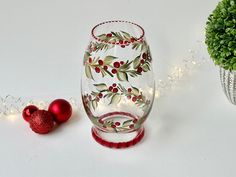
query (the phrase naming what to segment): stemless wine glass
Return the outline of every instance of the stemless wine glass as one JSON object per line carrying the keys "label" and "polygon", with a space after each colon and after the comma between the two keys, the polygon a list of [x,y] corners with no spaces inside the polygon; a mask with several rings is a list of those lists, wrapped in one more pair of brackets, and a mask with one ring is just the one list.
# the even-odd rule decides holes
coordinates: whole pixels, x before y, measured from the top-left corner
{"label": "stemless wine glass", "polygon": [[144,37],[144,31],[142,27],[134,23],[126,21],[109,21],[98,24],[91,31],[92,38],[85,53],[83,62],[84,66],[84,70],[82,76],[81,92],[84,107],[88,116],[94,125],[92,128],[92,135],[97,142],[105,146],[113,148],[125,148],[136,144],[143,138],[144,134],[143,124],[151,110],[154,98],[155,90],[155,86],[151,63],[152,63],[152,59],[149,47]]}

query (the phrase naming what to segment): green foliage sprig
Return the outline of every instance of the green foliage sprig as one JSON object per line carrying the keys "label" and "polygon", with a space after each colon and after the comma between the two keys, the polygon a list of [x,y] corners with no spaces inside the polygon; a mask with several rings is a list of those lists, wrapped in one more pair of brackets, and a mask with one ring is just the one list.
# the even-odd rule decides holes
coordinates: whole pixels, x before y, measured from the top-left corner
{"label": "green foliage sprig", "polygon": [[207,24],[206,27],[206,38],[205,43],[206,43],[208,47],[208,51],[215,64],[220,66],[227,70],[236,70],[236,0],[222,0],[217,6],[215,10],[213,12],[208,18]]}

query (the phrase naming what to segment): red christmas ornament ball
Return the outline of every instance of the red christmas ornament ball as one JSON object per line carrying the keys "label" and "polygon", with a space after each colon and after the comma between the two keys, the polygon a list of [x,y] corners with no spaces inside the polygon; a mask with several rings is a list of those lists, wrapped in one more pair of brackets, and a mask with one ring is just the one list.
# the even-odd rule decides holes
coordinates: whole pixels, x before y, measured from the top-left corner
{"label": "red christmas ornament ball", "polygon": [[30,127],[35,133],[42,134],[46,134],[53,130],[54,124],[53,116],[50,112],[43,110],[36,110],[32,115],[30,120],[29,121]]}
{"label": "red christmas ornament ball", "polygon": [[30,106],[25,107],[23,111],[22,110],[22,115],[25,121],[26,120],[28,123],[33,113],[38,110],[38,107],[37,107],[33,105],[28,105]]}
{"label": "red christmas ornament ball", "polygon": [[49,107],[48,111],[52,113],[56,122],[58,123],[62,123],[65,122],[71,117],[72,113],[72,108],[69,102],[63,99],[57,99],[53,101],[49,106]]}

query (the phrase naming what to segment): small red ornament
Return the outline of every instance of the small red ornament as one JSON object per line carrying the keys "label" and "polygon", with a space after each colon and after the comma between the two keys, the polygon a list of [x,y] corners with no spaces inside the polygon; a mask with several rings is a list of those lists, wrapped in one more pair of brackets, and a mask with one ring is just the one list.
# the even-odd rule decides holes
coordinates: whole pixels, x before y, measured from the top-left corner
{"label": "small red ornament", "polygon": [[30,128],[36,133],[42,134],[46,134],[53,130],[54,124],[53,116],[50,112],[43,110],[36,110],[31,116],[30,121],[29,119]]}
{"label": "small red ornament", "polygon": [[49,106],[49,107],[48,111],[52,113],[56,122],[58,123],[62,123],[65,122],[71,117],[72,113],[72,108],[69,102],[63,99],[57,99],[53,101]]}
{"label": "small red ornament", "polygon": [[24,119],[24,120],[28,122],[30,120],[31,116],[34,112],[38,110],[38,108],[37,107],[33,105],[28,105],[30,106],[25,107],[23,111],[22,110],[22,115]]}

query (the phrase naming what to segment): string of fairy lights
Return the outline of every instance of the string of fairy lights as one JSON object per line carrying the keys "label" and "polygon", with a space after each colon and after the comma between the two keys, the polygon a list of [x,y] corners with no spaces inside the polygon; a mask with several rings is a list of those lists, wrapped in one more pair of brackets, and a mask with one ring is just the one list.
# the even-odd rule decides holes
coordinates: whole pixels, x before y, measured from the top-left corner
{"label": "string of fairy lights", "polygon": [[[181,63],[172,67],[170,67],[169,73],[165,79],[158,79],[156,82],[156,91],[155,95],[157,99],[163,96],[171,90],[174,90],[180,82],[182,80],[188,76],[194,71],[195,71],[201,66],[205,64],[205,63],[209,61],[202,55],[201,56],[202,46],[203,42],[199,41],[197,41],[198,46],[197,49],[190,49],[188,50],[188,54],[189,56],[185,59],[183,59]],[[32,104],[35,105],[41,109],[46,109],[49,104],[50,101],[29,99],[30,98],[16,97],[15,97],[9,94],[3,97],[0,97],[0,118],[7,117],[11,120],[11,119],[15,119],[16,115],[20,114],[25,107]],[[67,99],[74,108],[78,108],[81,104],[81,102],[77,96],[77,98],[71,97],[72,98],[67,98]]]}

